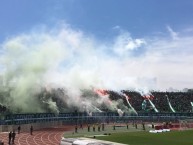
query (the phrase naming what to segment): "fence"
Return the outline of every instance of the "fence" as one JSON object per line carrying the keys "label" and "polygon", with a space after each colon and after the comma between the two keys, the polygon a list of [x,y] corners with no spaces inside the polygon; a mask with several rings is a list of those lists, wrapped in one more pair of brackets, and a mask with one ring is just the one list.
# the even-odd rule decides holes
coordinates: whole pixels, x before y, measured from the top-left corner
{"label": "fence", "polygon": [[45,113],[25,114],[9,114],[2,117],[1,116],[0,125],[10,125],[29,124],[36,123],[55,122],[61,121],[64,123],[69,124],[82,123],[101,122],[115,122],[120,121],[124,122],[135,121],[156,122],[169,121],[176,121],[185,119],[189,117],[193,116],[193,113],[139,113],[138,116],[119,116],[119,114],[115,112],[100,112],[102,113],[96,112],[92,113],[92,116],[87,115],[87,113],[83,112],[74,112],[72,113],[61,113],[57,114],[49,113]]}

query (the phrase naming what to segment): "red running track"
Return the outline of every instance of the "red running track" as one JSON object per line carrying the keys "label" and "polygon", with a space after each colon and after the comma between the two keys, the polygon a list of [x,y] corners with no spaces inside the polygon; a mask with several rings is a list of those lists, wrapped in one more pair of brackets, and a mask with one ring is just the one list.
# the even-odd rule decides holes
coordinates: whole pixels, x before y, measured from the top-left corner
{"label": "red running track", "polygon": [[[50,128],[39,130],[33,132],[33,135],[29,135],[31,134],[27,132],[21,132],[20,134],[16,134],[15,143],[14,145],[59,145],[59,143],[65,131],[68,131],[72,129],[72,126],[65,126],[61,127]],[[0,140],[4,142],[4,145],[8,145],[8,133],[0,133]]]}

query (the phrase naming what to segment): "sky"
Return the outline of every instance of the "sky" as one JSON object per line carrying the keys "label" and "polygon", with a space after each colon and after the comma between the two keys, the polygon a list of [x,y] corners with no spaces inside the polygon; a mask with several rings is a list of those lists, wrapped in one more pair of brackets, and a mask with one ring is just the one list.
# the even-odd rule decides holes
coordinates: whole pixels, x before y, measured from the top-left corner
{"label": "sky", "polygon": [[[20,70],[20,73],[11,78],[13,80],[23,73],[22,72],[29,73],[30,71],[25,72],[22,61],[28,62],[27,64],[31,67],[34,52],[39,51],[38,58],[47,57],[51,58],[50,54],[56,53],[51,60],[54,61],[55,57],[59,59],[54,64],[50,61],[47,67],[48,60],[41,60],[41,65],[47,65],[43,72],[43,77],[56,75],[52,81],[53,82],[64,80],[63,81],[72,85],[78,85],[74,78],[75,72],[79,72],[82,76],[75,79],[83,81],[88,77],[87,86],[96,84],[97,87],[117,89],[140,88],[166,90],[171,87],[176,89],[193,88],[193,69],[192,65],[193,59],[193,0],[187,0],[185,1],[179,0],[94,0],[35,0],[31,1],[23,0],[2,0],[0,3],[0,49],[1,61],[0,70],[8,73]],[[64,79],[64,71],[68,76],[69,80]],[[54,46],[45,50],[45,45]],[[18,60],[18,56],[24,59]],[[63,78],[58,80],[57,76]],[[83,83],[78,83],[81,87]],[[96,76],[94,80],[92,78]]]}

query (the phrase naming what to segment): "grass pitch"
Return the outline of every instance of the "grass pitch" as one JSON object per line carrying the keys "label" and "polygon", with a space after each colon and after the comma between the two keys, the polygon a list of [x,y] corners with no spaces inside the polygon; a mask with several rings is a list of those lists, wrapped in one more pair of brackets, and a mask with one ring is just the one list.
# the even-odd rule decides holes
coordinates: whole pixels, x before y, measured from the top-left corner
{"label": "grass pitch", "polygon": [[[74,133],[74,131],[66,132],[65,131],[64,137],[66,138],[87,137],[91,137],[95,136],[95,139],[110,141],[120,143],[131,145],[193,145],[193,130],[181,131],[175,131],[159,133],[149,133],[148,130],[149,130],[147,127],[146,131],[143,131],[142,128],[135,129],[134,127],[130,126],[128,130],[126,127],[120,127],[115,129],[117,130],[113,130],[112,126],[107,126],[105,129],[105,131],[99,131],[101,132],[95,131],[96,132],[91,131],[89,133],[86,128],[78,130],[78,133]],[[110,133],[112,135],[104,136],[99,136],[104,134],[108,134]]]}
{"label": "grass pitch", "polygon": [[116,133],[111,134],[113,135],[107,136],[98,136],[96,139],[111,141],[121,143],[132,145],[193,145],[193,130],[190,130],[186,131],[174,131],[161,133],[157,133],[153,134],[148,132],[132,132]]}

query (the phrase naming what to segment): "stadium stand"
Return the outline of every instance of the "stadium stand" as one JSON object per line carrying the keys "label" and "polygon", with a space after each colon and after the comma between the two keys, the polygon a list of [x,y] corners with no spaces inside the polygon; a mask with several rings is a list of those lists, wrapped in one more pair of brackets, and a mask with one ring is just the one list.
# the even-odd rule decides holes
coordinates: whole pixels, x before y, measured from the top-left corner
{"label": "stadium stand", "polygon": [[[134,108],[137,113],[143,113],[147,112],[152,113],[156,112],[163,113],[191,113],[193,110],[193,93],[191,92],[164,92],[152,91],[147,94],[143,94],[140,92],[127,90],[123,90],[119,92],[118,92],[111,90],[102,90],[101,92],[106,94],[109,95],[109,99],[113,101],[117,101],[120,103],[119,107],[121,107],[123,103],[127,109],[128,107],[128,102],[126,101],[129,101],[130,105]],[[69,97],[66,92],[65,89],[59,88],[55,89],[53,89],[49,92],[48,92],[44,89],[42,89],[42,93],[41,93],[36,97],[38,98],[40,103],[39,104],[44,112],[53,113],[49,106],[48,100],[51,100],[56,103],[57,108],[60,113],[71,112],[77,110],[76,106],[70,106],[64,101],[71,97]],[[1,98],[9,98],[7,99],[1,99],[0,106],[0,113],[11,113],[9,112],[11,105],[12,101],[9,96],[9,93],[5,93]],[[85,90],[82,94],[82,98],[85,100],[90,99],[94,100],[100,97],[99,96],[99,95],[95,93],[91,90]],[[113,111],[117,111],[115,110],[109,110],[109,108],[102,103],[101,104],[97,104],[97,109],[106,112]],[[20,113],[21,109],[17,109],[16,108],[15,113]],[[126,100],[124,95],[128,95],[128,100]],[[10,107],[6,108],[4,105],[4,102],[5,104]],[[10,100],[6,103],[5,100]],[[94,104],[97,101],[93,101]],[[148,98],[148,94],[149,96],[151,98]],[[83,109],[80,111],[84,111]]]}

